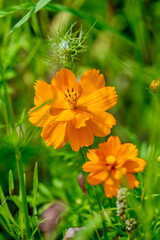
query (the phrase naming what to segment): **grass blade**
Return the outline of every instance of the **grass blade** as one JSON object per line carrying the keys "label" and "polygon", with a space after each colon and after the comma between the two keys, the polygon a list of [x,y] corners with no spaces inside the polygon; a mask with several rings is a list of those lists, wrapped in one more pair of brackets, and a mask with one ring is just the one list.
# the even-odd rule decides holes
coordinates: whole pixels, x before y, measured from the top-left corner
{"label": "grass blade", "polygon": [[14,183],[12,170],[10,170],[9,173],[9,191],[10,195],[13,195],[14,193]]}
{"label": "grass blade", "polygon": [[41,9],[52,0],[41,0],[35,5],[36,6],[32,8],[20,21],[16,24],[15,25],[10,31],[7,35],[8,36],[14,31],[27,21],[30,17]]}
{"label": "grass blade", "polygon": [[37,213],[36,206],[37,190],[38,188],[38,169],[37,162],[36,162],[34,170],[33,183],[33,214],[36,216]]}

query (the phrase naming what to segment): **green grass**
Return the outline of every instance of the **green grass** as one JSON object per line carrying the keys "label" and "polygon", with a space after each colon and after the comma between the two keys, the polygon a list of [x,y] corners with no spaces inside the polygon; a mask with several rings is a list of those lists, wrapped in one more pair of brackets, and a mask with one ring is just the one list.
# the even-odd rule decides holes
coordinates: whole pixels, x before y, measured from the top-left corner
{"label": "green grass", "polygon": [[[93,68],[99,69],[105,75],[106,85],[115,86],[118,96],[118,103],[111,111],[118,123],[112,130],[112,134],[120,137],[123,142],[130,142],[135,144],[139,150],[139,156],[147,161],[147,166],[144,172],[136,175],[141,184],[137,189],[131,190],[128,198],[129,216],[136,218],[137,226],[130,234],[130,239],[155,240],[160,239],[160,163],[158,159],[160,155],[160,99],[149,91],[150,82],[160,77],[159,65],[160,53],[160,34],[159,30],[160,10],[160,1],[118,0],[114,1],[80,0],[46,1],[18,0],[8,1],[0,0],[0,117],[0,184],[2,188],[0,192],[1,203],[0,210],[0,240],[9,239],[24,239],[25,231],[22,208],[22,197],[19,193],[19,183],[16,162],[16,151],[20,152],[25,176],[30,219],[30,231],[35,233],[33,239],[46,239],[36,228],[40,221],[40,215],[47,206],[58,200],[62,200],[65,205],[65,209],[51,239],[62,239],[66,230],[71,227],[80,227],[87,226],[87,230],[80,234],[74,239],[98,239],[93,227],[95,225],[102,240],[103,238],[103,227],[100,217],[100,213],[92,187],[87,185],[93,212],[94,218],[91,217],[89,204],[78,185],[77,178],[82,169],[83,162],[80,153],[73,152],[68,144],[60,150],[55,150],[51,147],[47,147],[40,135],[41,129],[35,127],[29,122],[27,113],[33,105],[34,93],[33,86],[36,80],[43,80],[49,83],[55,75],[63,66],[55,61],[48,61],[48,36],[52,36],[55,44],[59,29],[65,32],[73,26],[73,33],[78,31],[82,27],[83,34],[88,36],[84,42],[85,52],[80,52],[76,58],[72,69],[78,78],[87,70]],[[105,197],[102,186],[97,186],[97,191],[100,197],[103,211],[108,230],[108,239],[129,239],[122,222],[116,215],[116,197],[111,200]],[[98,146],[104,139],[96,138],[93,146]],[[34,165],[38,162],[38,170]]]}

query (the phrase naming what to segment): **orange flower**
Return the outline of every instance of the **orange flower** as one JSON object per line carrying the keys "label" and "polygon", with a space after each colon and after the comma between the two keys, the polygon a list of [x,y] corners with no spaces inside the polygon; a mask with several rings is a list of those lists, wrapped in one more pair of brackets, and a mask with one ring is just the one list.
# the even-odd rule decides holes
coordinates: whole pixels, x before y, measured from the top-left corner
{"label": "orange flower", "polygon": [[146,161],[142,159],[137,157],[138,153],[136,146],[130,143],[121,144],[119,137],[110,136],[106,142],[99,144],[99,149],[92,149],[87,153],[87,157],[90,161],[86,162],[83,166],[83,170],[86,172],[90,172],[87,178],[88,183],[92,185],[97,185],[103,183],[104,188],[106,197],[112,198],[112,197],[117,195],[117,192],[120,187],[120,184],[126,185],[131,189],[138,187],[139,183],[133,174],[133,173],[142,172],[146,165]]}
{"label": "orange flower", "polygon": [[104,76],[94,69],[86,71],[78,83],[74,74],[69,69],[61,69],[52,80],[51,84],[48,84],[43,81],[37,81],[35,87],[36,94],[34,100],[35,107],[29,111],[29,119],[31,123],[39,127],[44,127],[41,134],[48,146],[52,146],[56,149],[62,148],[66,143],[68,139],[73,150],[78,151],[80,147],[92,145],[95,136],[104,137],[110,133],[112,127],[116,124],[116,120],[111,114],[106,111],[114,106],[117,102],[117,96],[114,87],[105,87],[105,83]]}

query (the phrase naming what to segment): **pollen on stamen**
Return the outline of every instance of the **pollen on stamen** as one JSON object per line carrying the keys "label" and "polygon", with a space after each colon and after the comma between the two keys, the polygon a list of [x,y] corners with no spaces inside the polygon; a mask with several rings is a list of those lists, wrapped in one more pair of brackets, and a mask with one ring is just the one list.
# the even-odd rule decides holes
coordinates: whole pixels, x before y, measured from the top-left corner
{"label": "pollen on stamen", "polygon": [[80,94],[76,92],[75,93],[74,88],[69,89],[68,87],[64,93],[65,99],[68,103],[69,103],[73,105],[75,105],[78,99],[79,95]]}
{"label": "pollen on stamen", "polygon": [[107,156],[106,159],[106,163],[112,165],[116,162],[116,160],[115,156],[111,155],[109,156]]}

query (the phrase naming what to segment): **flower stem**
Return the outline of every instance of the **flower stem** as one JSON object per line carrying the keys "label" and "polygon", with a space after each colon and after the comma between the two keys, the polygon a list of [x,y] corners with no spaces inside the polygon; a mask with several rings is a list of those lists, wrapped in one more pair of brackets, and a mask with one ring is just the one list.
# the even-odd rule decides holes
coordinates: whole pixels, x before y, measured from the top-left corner
{"label": "flower stem", "polygon": [[99,195],[98,195],[95,187],[93,186],[92,185],[93,189],[93,190],[95,194],[96,198],[99,208],[101,216],[103,228],[104,238],[106,240],[110,239],[108,237],[106,223],[104,214],[102,210],[102,207],[101,202],[99,198]]}
{"label": "flower stem", "polygon": [[[86,190],[86,194],[85,194],[89,205],[90,207],[91,214],[92,218],[94,218],[92,204],[91,203],[87,189]],[[84,157],[83,152],[81,148],[80,147],[80,152],[82,156],[83,160],[84,164],[85,162],[85,155]],[[98,240],[102,240],[101,239],[97,230],[97,228],[95,228],[96,234],[97,234]]]}
{"label": "flower stem", "polygon": [[27,203],[26,189],[25,186],[23,170],[21,158],[21,154],[19,150],[20,149],[16,149],[15,151],[16,155],[17,164],[19,179],[20,185],[20,189],[22,198],[22,202],[24,217],[25,226],[26,230],[26,239],[28,240],[30,237],[30,232],[29,221],[29,217]]}

